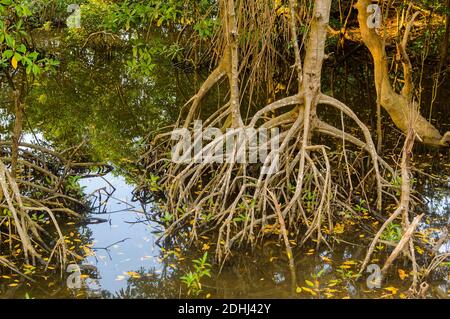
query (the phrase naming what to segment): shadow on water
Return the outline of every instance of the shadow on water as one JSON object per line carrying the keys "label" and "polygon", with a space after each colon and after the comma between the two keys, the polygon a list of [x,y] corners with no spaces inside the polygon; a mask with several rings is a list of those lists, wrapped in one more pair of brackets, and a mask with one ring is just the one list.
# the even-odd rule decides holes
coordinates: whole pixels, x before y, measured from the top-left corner
{"label": "shadow on water", "polygon": [[[200,238],[200,242],[193,248],[160,246],[157,241],[161,226],[147,219],[157,207],[153,204],[143,204],[136,200],[133,192],[140,175],[139,168],[132,164],[137,161],[141,145],[148,133],[176,121],[180,107],[193,92],[198,83],[193,83],[191,74],[187,74],[163,61],[158,63],[151,77],[139,78],[128,73],[124,62],[129,57],[121,52],[114,52],[109,57],[90,51],[76,52],[64,47],[63,61],[57,74],[44,79],[27,99],[28,136],[37,136],[61,150],[79,144],[85,155],[93,160],[109,162],[116,170],[102,178],[89,178],[80,180],[80,184],[91,203],[91,217],[78,227],[74,236],[80,238],[85,251],[84,260],[80,262],[84,287],[74,290],[66,289],[66,276],[55,272],[54,278],[43,278],[36,285],[16,290],[9,295],[20,298],[26,293],[33,297],[175,298],[187,296],[187,287],[182,278],[193,269],[193,260],[199,258],[206,252],[214,253],[210,238]],[[204,277],[198,297],[233,298],[338,298],[397,297],[409,288],[405,281],[396,274],[389,275],[382,289],[368,289],[366,282],[367,273],[357,280],[358,261],[363,258],[369,243],[369,234],[344,217],[341,227],[342,233],[336,235],[332,250],[323,248],[319,253],[306,246],[295,250],[297,281],[293,286],[284,249],[275,231],[273,239],[266,241],[252,251],[244,250],[238,252],[221,268],[214,264],[211,270],[211,278]],[[429,227],[438,229],[449,224],[450,206],[449,153],[417,149],[416,166],[430,175],[417,179],[416,187],[425,200],[428,212]],[[373,127],[374,111],[369,105],[375,105],[372,89],[365,79],[369,78],[368,67],[349,71],[351,76],[342,77],[343,67],[328,73],[345,80],[343,84],[329,76],[326,80],[333,81],[333,93],[357,109],[359,115]],[[433,279],[433,294],[447,294],[448,266],[447,273]],[[447,100],[441,97],[436,102],[434,115],[443,129],[449,129],[440,112],[445,112]],[[385,131],[385,139],[395,143],[399,135],[394,127],[388,126]],[[380,221],[363,214],[372,235]],[[2,108],[1,122],[7,123],[12,120]],[[378,258],[386,257],[387,252],[380,249]],[[444,91],[441,95],[448,96],[449,92]],[[432,176],[441,177],[440,182]]]}

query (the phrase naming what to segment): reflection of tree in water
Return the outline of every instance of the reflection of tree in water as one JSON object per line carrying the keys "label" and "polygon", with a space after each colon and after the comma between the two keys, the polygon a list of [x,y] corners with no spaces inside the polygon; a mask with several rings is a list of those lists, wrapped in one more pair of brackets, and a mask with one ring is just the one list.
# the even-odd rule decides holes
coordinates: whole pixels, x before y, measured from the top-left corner
{"label": "reflection of tree in water", "polygon": [[[333,297],[370,298],[383,296],[384,290],[368,290],[366,284],[366,275],[360,280],[353,276],[357,271],[356,261],[364,254],[364,247],[355,247],[342,245],[336,246],[333,251],[323,250],[316,254],[307,253],[311,247],[294,250],[297,263],[296,268],[296,281],[293,285],[286,255],[279,246],[277,241],[268,241],[251,252],[244,249],[238,252],[223,266],[213,262],[211,278],[205,278],[202,282],[202,291],[198,298],[204,298],[208,295],[212,298],[303,298],[307,297],[326,298],[326,292],[331,289]],[[128,278],[126,288],[121,289],[115,293],[103,290],[100,294],[105,298],[196,298],[196,296],[187,294],[187,287],[179,278],[192,269],[192,260],[203,253],[191,248],[189,251],[183,251],[182,255],[187,257],[182,261],[176,261],[169,259],[163,261],[162,268],[138,269]],[[407,285],[396,278],[389,278],[389,284],[401,289],[408,289]],[[320,282],[318,287],[310,287],[305,282],[316,282]],[[314,294],[305,290],[298,292],[298,287],[310,288]]]}
{"label": "reflection of tree in water", "polygon": [[134,272],[136,274],[127,280],[127,284],[126,288],[122,288],[116,292],[112,292],[105,290],[101,291],[102,298],[112,298],[135,299],[149,298],[153,299],[164,298],[175,298],[180,297],[180,289],[179,282],[173,278],[175,273],[171,271],[160,271],[155,268],[146,269],[142,268]]}
{"label": "reflection of tree in water", "polygon": [[[84,140],[88,141],[84,147],[90,151],[92,156],[126,165],[127,161],[136,157],[136,142],[141,141],[149,132],[167,123],[173,122],[177,115],[179,105],[183,105],[184,97],[181,89],[189,86],[177,70],[162,63],[155,67],[155,72],[148,78],[136,78],[128,74],[123,60],[128,58],[127,53],[114,52],[114,59],[107,60],[100,54],[71,55],[66,51],[68,58],[64,59],[58,73],[53,77],[45,79],[43,84],[28,99],[30,106],[28,116],[34,129],[43,133],[45,138],[53,142],[60,147],[77,144]],[[181,88],[175,84],[177,80],[185,83]]]}

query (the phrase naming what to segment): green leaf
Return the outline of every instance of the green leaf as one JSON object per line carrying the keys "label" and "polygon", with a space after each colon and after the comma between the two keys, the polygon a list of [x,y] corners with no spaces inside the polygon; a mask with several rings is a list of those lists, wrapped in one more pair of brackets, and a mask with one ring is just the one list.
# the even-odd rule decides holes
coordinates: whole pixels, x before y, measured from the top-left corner
{"label": "green leaf", "polygon": [[16,50],[16,51],[21,53],[24,54],[26,53],[26,46],[23,44],[21,44]]}
{"label": "green leaf", "polygon": [[35,64],[33,64],[32,67],[32,71],[35,76],[39,75],[40,71],[40,68]]}
{"label": "green leaf", "polygon": [[7,59],[7,60],[11,58],[14,54],[15,53],[11,50],[5,50],[3,53],[2,57],[5,59]]}
{"label": "green leaf", "polygon": [[13,37],[8,34],[6,34],[5,37],[7,46],[11,48],[14,48],[15,46],[15,41]]}

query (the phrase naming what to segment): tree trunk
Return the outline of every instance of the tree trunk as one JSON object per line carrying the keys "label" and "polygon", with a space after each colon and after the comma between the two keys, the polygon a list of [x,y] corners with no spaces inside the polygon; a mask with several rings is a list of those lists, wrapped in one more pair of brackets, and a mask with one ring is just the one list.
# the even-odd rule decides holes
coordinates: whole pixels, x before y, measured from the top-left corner
{"label": "tree trunk", "polygon": [[384,45],[380,37],[374,29],[369,28],[368,24],[370,13],[366,9],[373,2],[370,0],[358,0],[356,7],[358,10],[358,18],[362,39],[370,51],[374,61],[375,83],[380,84],[376,87],[380,103],[390,116],[397,127],[406,133],[408,129],[408,122],[409,114],[412,114],[413,121],[413,128],[417,139],[426,144],[433,146],[447,146],[447,141],[433,125],[420,115],[416,102],[408,97],[409,94],[400,94],[396,93],[391,83],[388,70],[389,70],[387,57]]}

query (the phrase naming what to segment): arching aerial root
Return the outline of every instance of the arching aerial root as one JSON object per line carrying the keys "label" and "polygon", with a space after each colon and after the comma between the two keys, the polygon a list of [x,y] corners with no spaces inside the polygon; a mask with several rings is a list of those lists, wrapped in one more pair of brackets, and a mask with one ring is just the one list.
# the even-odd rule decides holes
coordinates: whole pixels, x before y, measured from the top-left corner
{"label": "arching aerial root", "polygon": [[[191,106],[189,114],[178,121],[174,131],[158,135],[149,150],[143,157],[146,170],[157,177],[157,185],[143,181],[143,189],[158,189],[165,199],[161,201],[161,211],[154,214],[166,226],[163,238],[183,241],[181,233],[192,242],[204,235],[216,240],[216,258],[223,261],[233,252],[233,248],[242,244],[254,245],[264,237],[280,235],[283,239],[291,269],[294,263],[290,239],[294,240],[301,246],[308,241],[328,245],[333,233],[335,220],[334,212],[351,210],[352,193],[359,193],[374,200],[378,210],[382,209],[383,195],[388,194],[394,198],[392,185],[385,179],[387,175],[395,176],[396,171],[378,155],[369,130],[350,108],[338,100],[321,92],[321,72],[325,54],[325,43],[331,0],[316,1],[309,27],[309,35],[305,45],[305,56],[302,64],[295,23],[295,2],[290,0],[292,42],[294,46],[295,62],[294,68],[298,78],[298,93],[261,107],[247,121],[239,113],[247,107],[240,104],[239,80],[238,76],[239,56],[236,52],[236,24],[231,17],[234,0],[222,1],[228,14],[224,60],[185,107]],[[412,242],[412,235],[420,220],[420,216],[409,222],[408,213],[410,184],[404,184],[399,208],[383,225],[373,240],[361,269],[364,270],[383,231],[392,220],[401,215],[404,224],[402,240],[394,249],[383,268],[384,272],[401,252],[408,250],[413,266],[413,287],[418,281],[417,269]],[[202,130],[209,132],[204,140],[197,132],[199,128],[194,116],[200,111],[200,102],[216,82],[226,75],[229,81],[230,99],[203,123]],[[316,107],[322,104],[333,108],[341,114],[342,128],[337,128],[321,120]],[[279,129],[276,133],[257,145],[250,143],[260,130]],[[360,131],[358,135],[345,132],[343,116],[352,120]],[[347,154],[359,148],[368,160],[349,162]],[[408,154],[416,133],[413,128],[409,132],[404,152]],[[321,136],[331,137],[341,142],[342,148],[334,146]],[[176,143],[171,138],[178,128],[182,129],[176,137],[182,139]],[[260,162],[247,160],[256,153]],[[266,149],[268,153],[259,158],[260,148]],[[409,174],[402,163],[402,178]]]}
{"label": "arching aerial root", "polygon": [[[191,108],[183,123],[178,121],[177,126],[185,130],[192,127],[192,121],[202,99],[217,80],[227,74],[231,94],[228,102],[214,114],[204,121],[202,129],[214,131],[209,140],[203,140],[201,135],[183,131],[183,138],[190,141],[187,146],[171,141],[169,132],[154,138],[159,144],[145,154],[146,169],[159,176],[158,187],[163,190],[166,199],[164,209],[171,217],[165,232],[165,237],[171,237],[187,227],[192,241],[208,232],[214,232],[217,239],[217,258],[222,259],[228,255],[233,247],[244,242],[254,244],[258,239],[270,234],[284,223],[285,231],[300,239],[301,245],[311,238],[318,244],[327,243],[327,234],[332,234],[334,223],[333,213],[339,206],[346,210],[348,206],[341,206],[351,197],[346,186],[347,181],[332,168],[336,163],[329,158],[335,151],[324,145],[315,145],[311,142],[322,134],[334,137],[346,143],[364,149],[371,161],[370,177],[347,176],[365,194],[365,181],[376,185],[376,205],[381,208],[383,188],[389,185],[383,177],[385,171],[393,172],[392,168],[379,158],[369,131],[349,107],[337,100],[321,93],[321,74],[325,53],[326,34],[331,4],[330,0],[319,1],[315,3],[303,66],[298,45],[293,45],[296,61],[295,67],[298,77],[298,93],[260,108],[246,124],[240,113],[238,74],[239,56],[237,55],[236,26],[233,16],[234,0],[224,1],[224,9],[228,14],[226,45],[223,60],[188,104]],[[361,131],[364,141],[320,120],[316,111],[318,104],[329,105],[354,121]],[[252,140],[261,129],[280,131],[256,147],[244,141]],[[262,146],[267,150],[267,156],[262,156],[257,163],[242,159],[259,151]],[[290,19],[292,43],[297,43],[296,19]],[[221,162],[223,143],[233,137],[232,143],[227,143],[226,160]],[[173,159],[181,151],[188,156],[179,162]],[[295,3],[290,1],[291,14],[294,18]]]}
{"label": "arching aerial root", "polygon": [[[275,207],[279,206],[289,232],[302,237],[302,244],[312,237],[319,242],[327,242],[324,232],[333,233],[333,212],[339,204],[334,199],[346,202],[349,194],[345,192],[345,187],[333,173],[329,154],[330,148],[324,145],[307,145],[303,150],[302,145],[305,123],[302,95],[284,99],[262,108],[263,112],[258,112],[248,126],[232,128],[220,137],[206,143],[192,136],[193,142],[185,153],[194,155],[190,161],[174,163],[170,157],[165,157],[173,142],[168,139],[153,151],[154,157],[147,166],[148,170],[161,177],[159,184],[167,200],[165,210],[173,214],[173,218],[164,235],[171,236],[188,225],[193,240],[201,234],[218,229],[217,238],[217,253],[219,258],[228,254],[233,245],[247,241],[254,244],[259,237],[265,236],[268,225],[278,225],[278,218]],[[218,158],[213,151],[223,147],[222,143],[236,132],[248,132],[256,122],[262,123],[252,129],[271,128],[267,123],[277,123],[277,118],[282,119],[283,128],[278,135],[279,149],[269,149],[274,137],[266,142],[269,150],[264,162],[254,163],[230,161],[218,164]],[[373,142],[367,129],[350,110],[330,97],[322,95],[320,101],[334,106],[356,121],[367,140],[363,141],[341,130],[323,122],[316,117],[309,121],[309,136],[324,134],[340,139],[366,151],[371,159],[373,170],[373,179],[377,185],[377,192],[381,198],[382,187],[390,185],[382,176],[383,172],[393,172],[392,168],[377,156]],[[241,158],[253,150],[244,143],[234,143],[232,149],[225,154],[235,159]],[[291,105],[292,110],[267,121],[259,120],[266,112]],[[229,108],[205,122],[215,123],[229,113]],[[267,168],[273,167],[275,160],[278,164],[272,174],[267,174]],[[285,114],[296,114],[296,119],[286,119]],[[201,144],[201,148],[194,152],[195,145]],[[300,161],[304,156],[304,164]]]}

